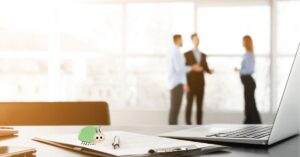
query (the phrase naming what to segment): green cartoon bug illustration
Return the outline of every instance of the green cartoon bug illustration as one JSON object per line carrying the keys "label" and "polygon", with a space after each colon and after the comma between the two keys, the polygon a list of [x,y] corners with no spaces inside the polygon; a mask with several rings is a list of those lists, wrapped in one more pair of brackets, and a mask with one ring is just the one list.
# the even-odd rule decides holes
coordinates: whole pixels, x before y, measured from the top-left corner
{"label": "green cartoon bug illustration", "polygon": [[92,145],[102,142],[104,139],[104,135],[101,131],[100,128],[95,127],[91,126],[87,126],[89,127],[82,128],[79,134],[78,139],[83,143],[81,144],[88,145]]}

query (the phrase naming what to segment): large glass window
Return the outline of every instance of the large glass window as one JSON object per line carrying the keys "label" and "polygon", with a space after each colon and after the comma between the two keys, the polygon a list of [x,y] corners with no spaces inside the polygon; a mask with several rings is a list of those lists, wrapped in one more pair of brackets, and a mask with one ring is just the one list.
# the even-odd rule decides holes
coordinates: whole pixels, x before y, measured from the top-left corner
{"label": "large glass window", "polygon": [[38,101],[47,100],[48,96],[48,86],[47,82],[48,70],[47,57],[46,57],[48,49],[48,36],[50,28],[51,12],[53,8],[49,7],[52,3],[50,1],[42,0],[30,0],[26,1],[18,0],[11,0],[7,1],[0,1],[0,77],[0,101]]}
{"label": "large glass window", "polygon": [[279,102],[281,98],[290,70],[294,57],[295,54],[299,44],[300,44],[300,20],[298,20],[297,15],[300,15],[300,1],[294,0],[289,1],[285,0],[279,0],[277,6],[278,6],[277,11],[278,9],[277,15],[278,13],[277,26],[277,54],[277,65],[278,69],[277,73],[278,89],[277,96],[278,94],[278,99],[277,101]]}
{"label": "large glass window", "polygon": [[24,51],[28,52],[33,51],[42,51],[46,52],[48,44],[48,35],[50,20],[50,13],[49,2],[44,0],[30,0],[26,1],[18,0],[12,0],[10,1],[0,1],[0,53],[4,54],[3,53],[7,51]]}
{"label": "large glass window", "polygon": [[266,5],[260,6],[246,6],[242,5],[232,6],[214,6],[216,7],[201,5],[201,7],[198,7],[197,18],[198,16],[197,25],[198,31],[201,38],[201,46],[203,50],[209,51],[210,54],[216,54],[231,55],[233,54],[240,55],[244,50],[242,46],[242,36],[248,34],[252,36],[254,40],[255,50],[256,54],[270,54],[270,7]]}
{"label": "large glass window", "polygon": [[122,30],[123,26],[122,21],[122,5],[118,4],[110,4],[74,2],[67,1],[63,1],[59,3],[58,19],[58,24],[60,27],[60,32],[61,50],[65,52],[65,51],[74,52],[89,52],[112,53],[118,53],[122,52],[122,42],[123,34]]}
{"label": "large glass window", "polygon": [[[243,87],[240,78],[239,73],[234,71],[234,67],[240,64],[241,60],[241,57],[224,57],[220,56],[218,57],[209,57],[208,61],[211,67],[214,68],[215,72],[213,75],[207,75],[206,80],[206,92],[204,103],[206,109],[210,111],[243,111],[244,107],[244,102]],[[269,58],[265,57],[256,57],[256,68],[256,73],[254,76],[256,83],[257,87],[256,92],[256,100],[258,108],[261,111],[266,112],[270,111],[270,72],[269,74],[270,66],[270,62]]]}
{"label": "large glass window", "polygon": [[[160,54],[165,55],[169,50],[170,46],[172,43],[172,34],[182,34],[185,40],[189,39],[189,35],[194,31],[194,3],[137,3],[135,4],[126,4],[126,36],[125,40],[126,46],[126,52],[132,54]],[[184,44],[188,45],[187,43]]]}
{"label": "large glass window", "polygon": [[246,5],[239,4],[232,6],[213,6],[199,5],[197,13],[197,31],[200,37],[200,49],[209,56],[209,65],[216,71],[214,75],[207,77],[205,104],[208,109],[213,110],[231,110],[239,111],[243,110],[243,88],[238,73],[234,71],[234,67],[239,67],[242,57],[241,57],[245,52],[242,43],[242,37],[245,35],[250,35],[253,37],[256,59],[256,71],[254,76],[257,84],[257,90],[256,95],[257,99],[258,109],[265,112],[269,111],[270,107],[270,60],[268,56],[270,53],[270,7],[267,5]]}
{"label": "large glass window", "polygon": [[134,102],[134,104],[129,104],[137,108],[142,108],[141,103],[149,109],[165,109],[169,108],[169,93],[167,89],[167,57],[172,45],[172,36],[175,34],[182,34],[183,36],[185,48],[189,46],[189,34],[194,31],[194,3],[185,3],[181,2],[179,3],[135,3],[126,5],[126,33],[125,44],[127,57],[126,58],[126,68],[129,85],[130,98],[129,102]]}
{"label": "large glass window", "polygon": [[[274,14],[271,14],[271,1],[250,0],[240,1],[235,0],[225,1],[186,1],[182,0],[156,1],[128,1],[120,0],[108,1],[94,0],[90,1],[74,0],[2,0],[0,4],[0,101],[38,101],[103,100],[108,101],[112,108],[147,109],[154,109],[165,110],[169,108],[169,91],[167,87],[167,58],[172,42],[172,34],[183,34],[184,43],[183,52],[192,48],[190,37],[192,33],[197,32],[200,37],[200,49],[207,54],[210,67],[215,70],[215,74],[206,76],[207,81],[205,103],[205,111],[232,111],[241,112],[243,108],[243,90],[238,73],[233,70],[239,66],[244,52],[242,45],[242,36],[248,34],[253,36],[256,59],[256,71],[254,76],[257,83],[256,97],[259,110],[265,112],[271,111],[270,96],[274,92],[278,93],[278,101],[281,96],[295,51],[300,40],[300,21],[296,19],[299,14],[300,2],[291,0],[279,0]],[[276,54],[270,50],[272,38],[271,29],[271,17],[277,17],[277,35]],[[270,83],[271,64],[273,54],[277,55],[276,68],[278,87],[273,89]]]}

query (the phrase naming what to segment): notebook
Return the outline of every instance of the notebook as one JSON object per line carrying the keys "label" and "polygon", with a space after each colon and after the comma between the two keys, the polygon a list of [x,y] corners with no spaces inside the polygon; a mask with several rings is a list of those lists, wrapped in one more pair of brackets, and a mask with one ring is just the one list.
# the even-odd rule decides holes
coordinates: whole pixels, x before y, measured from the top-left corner
{"label": "notebook", "polygon": [[10,136],[14,135],[18,133],[18,131],[10,127],[1,127],[0,125],[0,137],[3,136]]}
{"label": "notebook", "polygon": [[4,146],[0,146],[0,156],[3,157],[31,157],[35,156],[36,150],[35,148],[19,147]]}
{"label": "notebook", "polygon": [[[140,156],[149,156],[153,155],[158,156],[164,156],[168,155],[183,156],[199,155],[216,151],[229,148],[224,146],[195,142],[180,140],[166,138],[139,134],[129,132],[119,131],[110,131],[105,133],[105,140],[99,144],[91,145],[87,145],[83,144],[78,138],[78,134],[69,134],[52,136],[37,137],[32,140],[71,150],[79,152],[96,156],[111,157],[117,157]],[[120,140],[120,147],[115,150],[112,144],[116,135]]]}

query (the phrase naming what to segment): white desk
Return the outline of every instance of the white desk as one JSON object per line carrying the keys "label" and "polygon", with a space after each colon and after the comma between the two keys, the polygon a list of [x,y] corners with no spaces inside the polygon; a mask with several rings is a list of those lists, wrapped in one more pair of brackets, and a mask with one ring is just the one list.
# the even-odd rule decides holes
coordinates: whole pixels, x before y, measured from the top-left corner
{"label": "white desk", "polygon": [[[82,154],[77,153],[67,150],[44,144],[36,142],[31,140],[32,138],[37,136],[41,137],[44,135],[49,135],[74,133],[78,133],[83,126],[28,126],[20,127],[16,126],[15,128],[19,130],[19,136],[10,138],[0,138],[0,145],[20,146],[35,147],[37,150],[36,156],[47,157],[76,157],[87,156]],[[300,137],[297,136],[268,148],[249,147],[241,146],[235,146],[228,152],[221,152],[204,155],[202,156],[213,157],[300,157]],[[161,133],[192,127],[190,126],[105,126],[101,128],[103,131],[108,130],[121,130],[152,135],[156,135]]]}

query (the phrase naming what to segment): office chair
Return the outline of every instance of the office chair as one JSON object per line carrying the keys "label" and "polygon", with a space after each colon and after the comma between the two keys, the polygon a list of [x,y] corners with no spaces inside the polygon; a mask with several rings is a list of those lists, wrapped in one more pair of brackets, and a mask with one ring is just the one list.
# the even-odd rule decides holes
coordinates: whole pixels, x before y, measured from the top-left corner
{"label": "office chair", "polygon": [[0,125],[12,126],[25,125],[109,125],[110,123],[109,108],[107,102],[0,102]]}

